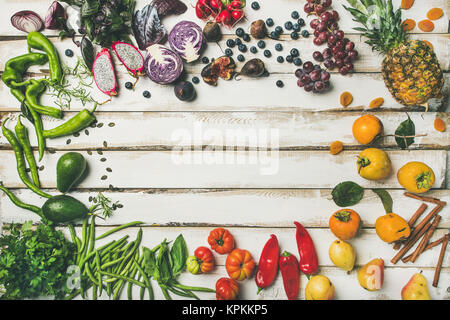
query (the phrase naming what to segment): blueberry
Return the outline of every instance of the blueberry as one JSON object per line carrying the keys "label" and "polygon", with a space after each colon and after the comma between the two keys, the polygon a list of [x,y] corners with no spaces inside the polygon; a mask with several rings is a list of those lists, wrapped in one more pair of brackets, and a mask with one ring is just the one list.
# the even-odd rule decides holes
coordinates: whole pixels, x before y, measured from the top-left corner
{"label": "blueberry", "polygon": [[257,48],[255,46],[251,46],[253,47],[250,47],[250,52],[256,54],[257,52]]}
{"label": "blueberry", "polygon": [[252,9],[256,10],[260,9],[260,6],[258,2],[255,1],[251,3],[251,5]]}
{"label": "blueberry", "polygon": [[264,56],[268,58],[271,57],[271,51],[266,49],[265,51],[264,49]]}
{"label": "blueberry", "polygon": [[277,58],[277,62],[282,63],[284,62],[284,60],[283,56],[278,56]]}
{"label": "blueberry", "polygon": [[229,48],[225,49],[225,55],[228,56],[232,56],[233,55],[233,51]]}
{"label": "blueberry", "polygon": [[126,82],[125,84],[125,88],[130,89],[132,89],[133,85],[131,82]]}
{"label": "blueberry", "polygon": [[295,57],[299,56],[299,52],[298,49],[294,48],[293,47],[290,51],[290,55],[294,57]]}
{"label": "blueberry", "polygon": [[244,34],[242,37],[245,42],[249,42],[250,40],[250,35],[248,34]]}
{"label": "blueberry", "polygon": [[242,42],[240,38],[237,38],[234,40],[235,44],[235,45],[239,45],[243,43]]}
{"label": "blueberry", "polygon": [[309,34],[308,30],[303,30],[301,34],[304,38],[308,38],[310,34]]}
{"label": "blueberry", "polygon": [[244,53],[245,52],[247,51],[247,46],[244,44],[240,44],[238,47],[238,49],[239,51]]}
{"label": "blueberry", "polygon": [[209,58],[205,56],[205,57],[202,58],[202,62],[205,64],[209,63]]}
{"label": "blueberry", "polygon": [[192,81],[194,84],[198,84],[200,81],[198,77],[196,76],[195,75],[192,79]]}
{"label": "blueberry", "polygon": [[143,92],[143,96],[146,98],[150,98],[151,95],[149,91],[148,92],[147,90]]}
{"label": "blueberry", "polygon": [[226,43],[227,46],[231,48],[233,48],[235,45],[235,41],[231,39],[228,39]]}
{"label": "blueberry", "polygon": [[269,27],[272,27],[274,24],[274,22],[272,18],[268,18],[266,21],[266,25]]}
{"label": "blueberry", "polygon": [[284,84],[281,80],[277,80],[279,81],[276,81],[276,86],[280,88],[284,86]]}
{"label": "blueberry", "polygon": [[283,33],[283,28],[281,26],[277,26],[276,28],[275,26],[275,32],[280,35]]}
{"label": "blueberry", "polygon": [[257,42],[257,46],[262,49],[265,48],[265,42],[264,40],[260,40]]}
{"label": "blueberry", "polygon": [[279,38],[279,34],[277,32],[273,31],[270,33],[270,37],[273,39],[278,39]]}
{"label": "blueberry", "polygon": [[291,39],[296,40],[299,38],[298,32],[294,31],[290,34]]}
{"label": "blueberry", "polygon": [[301,66],[302,64],[302,60],[298,57],[296,57],[293,61],[293,63],[297,66]]}
{"label": "blueberry", "polygon": [[283,48],[281,44],[279,43],[278,42],[275,46],[275,50],[278,51],[282,51]]}
{"label": "blueberry", "polygon": [[293,26],[292,22],[288,21],[284,24],[285,29],[287,30],[291,30],[293,27]]}
{"label": "blueberry", "polygon": [[235,32],[238,37],[242,37],[245,33],[244,29],[240,27],[236,29],[236,32]]}
{"label": "blueberry", "polygon": [[294,11],[291,13],[291,17],[294,19],[298,19],[299,18],[299,14],[298,11]]}
{"label": "blueberry", "polygon": [[72,50],[70,49],[66,49],[65,51],[65,55],[68,57],[72,57],[74,54]]}
{"label": "blueberry", "polygon": [[301,27],[298,23],[294,23],[296,24],[293,24],[293,31],[298,32],[300,31]]}
{"label": "blueberry", "polygon": [[299,18],[297,21],[297,23],[301,26],[299,27],[305,26],[305,22],[303,18]]}
{"label": "blueberry", "polygon": [[286,56],[286,60],[288,63],[292,63],[293,61],[293,57],[291,55],[287,55],[289,56]]}
{"label": "blueberry", "polygon": [[241,62],[245,61],[245,57],[241,54],[240,53],[237,57],[237,60]]}

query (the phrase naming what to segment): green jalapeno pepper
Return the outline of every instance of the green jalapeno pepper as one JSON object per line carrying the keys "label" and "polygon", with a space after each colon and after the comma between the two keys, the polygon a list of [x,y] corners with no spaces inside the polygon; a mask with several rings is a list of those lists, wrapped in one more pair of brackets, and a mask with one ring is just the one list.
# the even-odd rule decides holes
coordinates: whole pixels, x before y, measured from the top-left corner
{"label": "green jalapeno pepper", "polygon": [[38,50],[43,51],[47,54],[49,63],[50,76],[50,80],[54,83],[60,83],[63,77],[63,72],[62,70],[58,53],[56,49],[50,40],[41,33],[36,31],[32,32],[28,33],[27,39],[28,49],[31,53],[31,48]]}
{"label": "green jalapeno pepper", "polygon": [[47,106],[43,106],[39,104],[38,100],[41,94],[45,91],[46,87],[45,85],[46,79],[34,80],[36,79],[29,79],[30,83],[26,87],[25,96],[28,107],[33,109],[37,112],[43,115],[47,115],[55,118],[62,119],[62,113],[61,109]]}
{"label": "green jalapeno pepper", "polygon": [[19,116],[17,120],[17,123],[15,127],[15,131],[17,139],[21,146],[26,160],[28,164],[33,182],[35,186],[40,187],[39,177],[38,173],[38,169],[36,163],[32,150],[29,139],[28,132],[27,128],[22,124]]}
{"label": "green jalapeno pepper", "polygon": [[33,212],[38,214],[42,218],[44,218],[41,208],[38,207],[30,204],[25,203],[18,199],[16,195],[15,195],[0,182],[0,190],[4,192],[15,205],[19,207]]}
{"label": "green jalapeno pepper", "polygon": [[28,53],[10,59],[6,62],[4,70],[2,74],[2,80],[8,87],[13,88],[17,88],[28,84],[28,81],[23,81],[23,76],[29,67],[33,65],[41,65],[45,64],[48,60],[47,54],[41,53]]}

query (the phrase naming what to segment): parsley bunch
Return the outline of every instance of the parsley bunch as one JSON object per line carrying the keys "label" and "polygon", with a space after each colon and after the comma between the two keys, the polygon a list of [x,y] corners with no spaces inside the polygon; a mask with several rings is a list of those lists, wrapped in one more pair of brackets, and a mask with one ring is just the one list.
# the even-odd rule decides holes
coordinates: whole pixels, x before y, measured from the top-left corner
{"label": "parsley bunch", "polygon": [[67,278],[71,275],[66,272],[68,266],[74,264],[76,253],[76,246],[65,238],[64,234],[53,227],[45,224],[39,224],[35,229],[30,220],[21,226],[18,224],[12,224],[3,228],[9,232],[0,236],[0,286],[4,289],[0,291],[1,299],[16,299],[35,298],[45,296],[52,296],[56,299],[64,298]]}

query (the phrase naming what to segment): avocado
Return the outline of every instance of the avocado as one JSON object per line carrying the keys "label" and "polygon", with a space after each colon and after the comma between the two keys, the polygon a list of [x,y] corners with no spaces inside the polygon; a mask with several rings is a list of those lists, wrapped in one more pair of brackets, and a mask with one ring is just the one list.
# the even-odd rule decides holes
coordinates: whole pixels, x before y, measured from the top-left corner
{"label": "avocado", "polygon": [[85,158],[81,154],[77,152],[68,152],[60,157],[57,163],[57,188],[60,192],[65,193],[67,192],[79,181],[86,169],[87,165]]}
{"label": "avocado", "polygon": [[48,220],[59,223],[63,223],[71,221],[77,219],[85,217],[89,211],[83,203],[76,199],[70,196],[66,195],[59,195],[51,198],[46,201],[42,207],[42,211],[44,215]]}

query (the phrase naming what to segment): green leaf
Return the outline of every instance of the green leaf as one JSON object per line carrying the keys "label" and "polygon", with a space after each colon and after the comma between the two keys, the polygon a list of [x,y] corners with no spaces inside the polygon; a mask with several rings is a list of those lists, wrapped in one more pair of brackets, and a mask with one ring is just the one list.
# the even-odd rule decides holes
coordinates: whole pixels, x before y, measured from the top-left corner
{"label": "green leaf", "polygon": [[146,247],[144,247],[142,248],[144,259],[144,269],[146,274],[150,276],[154,275],[156,268],[156,260],[155,253]]}
{"label": "green leaf", "polygon": [[356,205],[362,199],[364,192],[363,188],[357,184],[351,181],[347,181],[339,184],[332,190],[332,196],[334,201],[338,206],[342,207],[346,207]]}
{"label": "green leaf", "polygon": [[174,277],[181,273],[181,272],[185,270],[186,266],[186,261],[188,257],[188,251],[186,243],[181,233],[176,239],[170,251],[170,253],[172,264],[172,272]]}
{"label": "green leaf", "polygon": [[168,246],[166,240],[164,240],[161,244],[161,246],[159,250],[157,259],[156,261],[155,280],[164,284],[166,284],[171,278],[172,280],[172,268],[169,255],[169,251]]}
{"label": "green leaf", "polygon": [[394,211],[392,210],[393,204],[393,200],[389,193],[386,190],[382,189],[372,189],[373,192],[377,194],[380,198],[385,209],[386,213],[391,213]]}
{"label": "green leaf", "polygon": [[414,123],[410,118],[408,114],[408,119],[402,122],[398,127],[395,132],[395,139],[398,146],[403,149],[407,149],[410,145],[414,143],[415,127]]}

